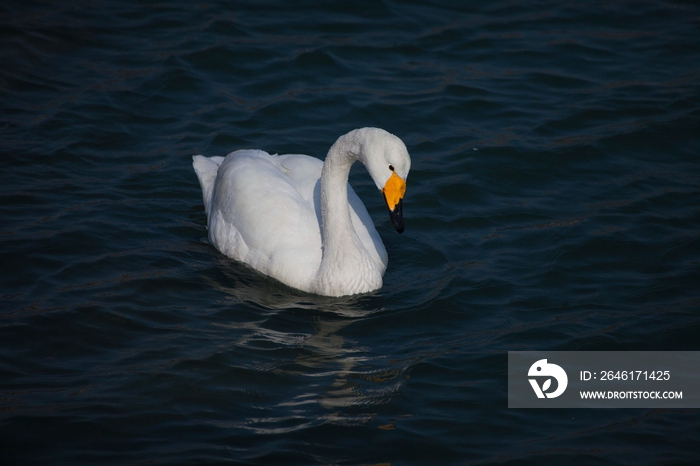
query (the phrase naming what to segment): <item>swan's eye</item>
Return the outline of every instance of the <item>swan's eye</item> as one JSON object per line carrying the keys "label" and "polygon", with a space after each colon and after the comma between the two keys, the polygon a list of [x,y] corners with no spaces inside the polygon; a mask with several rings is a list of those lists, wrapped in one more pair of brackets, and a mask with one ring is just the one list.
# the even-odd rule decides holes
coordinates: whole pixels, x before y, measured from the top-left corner
{"label": "swan's eye", "polygon": [[389,169],[392,171],[394,171],[394,169],[393,165],[389,165]]}

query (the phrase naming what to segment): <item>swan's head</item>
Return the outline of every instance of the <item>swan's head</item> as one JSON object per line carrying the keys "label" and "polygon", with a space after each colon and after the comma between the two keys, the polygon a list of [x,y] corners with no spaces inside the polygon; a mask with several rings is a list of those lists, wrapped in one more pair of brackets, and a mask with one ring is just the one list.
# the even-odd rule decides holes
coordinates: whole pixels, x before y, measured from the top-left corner
{"label": "swan's head", "polygon": [[402,212],[402,202],[406,189],[406,181],[411,165],[411,160],[405,145],[399,138],[381,129],[375,128],[363,128],[356,131],[362,147],[360,156],[376,186],[382,193],[389,211],[392,224],[399,233],[403,232],[404,228]]}

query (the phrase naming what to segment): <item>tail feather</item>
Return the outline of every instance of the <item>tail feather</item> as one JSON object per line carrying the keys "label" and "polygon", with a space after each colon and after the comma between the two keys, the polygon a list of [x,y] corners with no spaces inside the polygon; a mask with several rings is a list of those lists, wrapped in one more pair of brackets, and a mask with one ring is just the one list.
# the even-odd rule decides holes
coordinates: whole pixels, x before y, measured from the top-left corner
{"label": "tail feather", "polygon": [[207,216],[208,216],[212,199],[214,185],[217,175],[218,169],[225,157],[214,157],[208,158],[201,155],[193,155],[193,166],[199,180],[202,190],[203,202]]}

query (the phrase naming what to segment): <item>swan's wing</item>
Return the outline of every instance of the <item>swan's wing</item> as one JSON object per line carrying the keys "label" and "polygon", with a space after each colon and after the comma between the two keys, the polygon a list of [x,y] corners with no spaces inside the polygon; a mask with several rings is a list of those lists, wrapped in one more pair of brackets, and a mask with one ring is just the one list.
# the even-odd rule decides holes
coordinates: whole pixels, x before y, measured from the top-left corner
{"label": "swan's wing", "polygon": [[320,203],[315,203],[315,196],[320,196],[320,179],[323,166],[323,161],[306,155],[294,154],[285,154],[277,157],[273,159],[275,163],[292,181],[306,201],[309,205],[313,205],[316,212],[319,224],[321,224],[321,220]]}
{"label": "swan's wing", "polygon": [[[213,189],[209,214],[209,239],[225,255],[247,263],[261,272],[296,288],[308,290],[312,279],[318,269],[321,259],[321,244],[320,227],[312,204],[308,203],[292,178],[277,166],[277,158],[262,151],[238,151],[228,155],[218,169]],[[315,168],[312,163],[305,171],[311,171]]]}

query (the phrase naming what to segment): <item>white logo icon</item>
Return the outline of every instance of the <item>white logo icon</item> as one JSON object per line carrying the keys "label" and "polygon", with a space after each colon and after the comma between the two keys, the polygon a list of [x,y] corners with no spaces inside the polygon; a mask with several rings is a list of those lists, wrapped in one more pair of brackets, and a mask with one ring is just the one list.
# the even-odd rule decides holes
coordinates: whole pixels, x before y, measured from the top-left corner
{"label": "white logo icon", "polygon": [[[550,377],[545,380],[541,388],[536,379],[528,379],[538,398],[555,398],[561,395],[566,389],[568,382],[568,378],[566,372],[559,366],[555,364],[547,363],[547,359],[541,359],[534,363],[530,368],[528,372],[528,377]],[[546,392],[551,387],[552,377],[557,380],[557,388],[552,392]]]}

